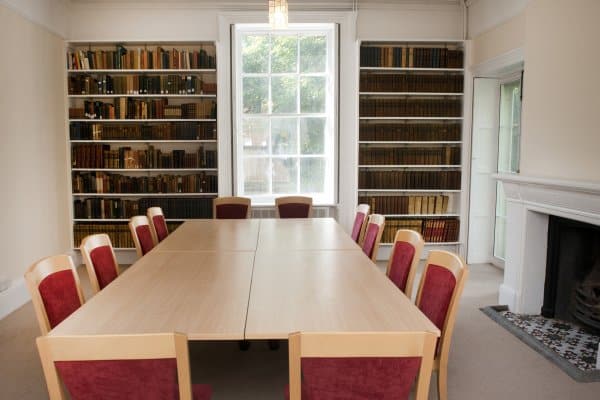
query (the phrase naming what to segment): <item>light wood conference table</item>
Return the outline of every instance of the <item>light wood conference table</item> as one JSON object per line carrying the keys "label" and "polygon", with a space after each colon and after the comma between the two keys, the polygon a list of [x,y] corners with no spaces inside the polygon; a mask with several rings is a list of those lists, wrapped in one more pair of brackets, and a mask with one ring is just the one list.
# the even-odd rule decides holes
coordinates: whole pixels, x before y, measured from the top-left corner
{"label": "light wood conference table", "polygon": [[187,221],[74,313],[51,331],[50,335],[107,334],[175,332],[185,333],[193,340],[286,339],[289,333],[297,331],[427,331],[439,334],[439,330],[378,269],[334,220],[328,219],[313,219],[195,220]]}

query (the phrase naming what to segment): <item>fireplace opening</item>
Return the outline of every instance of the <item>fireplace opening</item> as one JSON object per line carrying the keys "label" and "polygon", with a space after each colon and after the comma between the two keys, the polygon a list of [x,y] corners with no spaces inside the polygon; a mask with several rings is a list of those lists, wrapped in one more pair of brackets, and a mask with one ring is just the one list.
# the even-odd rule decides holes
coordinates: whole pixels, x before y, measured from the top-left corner
{"label": "fireplace opening", "polygon": [[548,244],[546,272],[543,303],[541,313],[544,317],[555,318],[576,323],[591,332],[600,334],[600,227],[598,226],[550,215],[548,229]]}

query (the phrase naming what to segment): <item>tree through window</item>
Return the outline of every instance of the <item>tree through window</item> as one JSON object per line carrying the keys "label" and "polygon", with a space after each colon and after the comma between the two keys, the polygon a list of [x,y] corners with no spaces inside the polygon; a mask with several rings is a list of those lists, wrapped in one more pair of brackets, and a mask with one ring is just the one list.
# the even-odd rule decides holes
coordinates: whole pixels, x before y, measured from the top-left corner
{"label": "tree through window", "polygon": [[309,24],[295,26],[290,24],[290,29],[276,31],[254,25],[237,25],[235,31],[235,147],[236,194],[251,197],[256,204],[272,204],[275,198],[283,195],[300,194],[311,196],[315,204],[332,204],[335,200],[335,160],[336,98],[335,33],[333,24]]}

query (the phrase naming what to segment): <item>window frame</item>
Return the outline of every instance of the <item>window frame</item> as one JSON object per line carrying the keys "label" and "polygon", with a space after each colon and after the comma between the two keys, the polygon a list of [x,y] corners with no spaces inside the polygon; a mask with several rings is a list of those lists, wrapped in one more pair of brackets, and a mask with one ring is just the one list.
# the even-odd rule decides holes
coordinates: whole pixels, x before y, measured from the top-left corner
{"label": "window frame", "polygon": [[[232,190],[235,195],[252,198],[253,205],[264,206],[272,206],[276,197],[288,195],[307,195],[313,197],[314,205],[337,205],[339,190],[339,25],[335,23],[299,23],[289,25],[288,29],[271,29],[268,24],[232,24],[231,29],[231,87],[232,159]],[[296,184],[301,185],[300,160],[310,158],[324,158],[326,163],[330,163],[325,172],[324,195],[320,196],[313,193],[292,192],[288,193],[273,193],[272,186],[273,177],[269,178],[269,194],[261,195],[245,194],[243,190],[244,180],[243,170],[244,156],[242,139],[243,103],[242,79],[246,74],[242,72],[242,61],[241,52],[242,36],[247,34],[268,35],[302,35],[321,34],[327,37],[328,44],[327,49],[327,70],[323,73],[303,73],[298,70],[294,74],[299,78],[304,75],[309,76],[323,76],[332,78],[326,87],[327,92],[325,98],[326,105],[324,113],[300,113],[300,82],[297,83],[297,113],[273,113],[269,103],[267,113],[247,114],[253,117],[266,118],[270,125],[272,118],[295,118],[298,138],[296,155],[279,155],[272,153],[272,143],[268,147],[268,154],[255,156],[269,160],[269,172],[273,167],[272,160],[278,158],[287,159],[292,158],[296,160],[297,173]],[[326,117],[324,145],[324,155],[301,154],[300,145],[300,118]],[[282,75],[287,75],[291,73],[271,73],[269,60],[269,71],[265,73],[249,74],[253,76],[276,77]],[[268,93],[271,98],[271,85],[269,80]],[[269,127],[269,139],[273,136]]]}

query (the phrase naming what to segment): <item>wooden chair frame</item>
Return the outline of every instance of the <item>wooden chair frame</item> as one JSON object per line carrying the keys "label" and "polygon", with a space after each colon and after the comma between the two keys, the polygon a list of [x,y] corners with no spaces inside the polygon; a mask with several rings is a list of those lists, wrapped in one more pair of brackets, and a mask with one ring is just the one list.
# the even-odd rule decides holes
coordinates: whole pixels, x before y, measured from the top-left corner
{"label": "wooden chair frame", "polygon": [[107,234],[94,234],[86,237],[82,240],[80,248],[83,260],[86,266],[86,268],[90,281],[91,286],[94,294],[98,293],[100,290],[98,279],[90,254],[95,249],[102,246],[109,246],[111,251],[113,262],[115,266],[117,277],[120,273],[120,269],[113,248],[110,238]]}
{"label": "wooden chair frame", "polygon": [[176,358],[179,389],[179,398],[183,400],[192,400],[192,389],[190,373],[187,336],[179,333],[163,333],[159,334],[115,335],[53,336],[37,337],[37,345],[48,389],[50,400],[63,400],[67,399],[57,370],[54,361],[119,360],[134,360],[172,358]]}
{"label": "wooden chair frame", "polygon": [[370,210],[370,206],[367,204],[359,204],[356,208],[356,214],[361,213],[363,213],[365,216],[362,222],[361,227],[357,241],[357,245],[358,243],[361,247],[363,242]]}
{"label": "wooden chair frame", "polygon": [[416,383],[416,400],[426,400],[428,395],[437,335],[430,332],[379,332],[307,333],[297,332],[289,335],[289,380],[290,400],[301,400],[301,357],[422,357],[420,368]]}
{"label": "wooden chair frame", "polygon": [[143,255],[142,247],[137,234],[136,228],[139,226],[148,225],[152,236],[153,246],[157,245],[156,239],[153,233],[153,229],[150,225],[150,223],[147,216],[143,215],[138,215],[140,216],[135,216],[131,217],[128,225],[135,245],[137,255],[141,258]]}
{"label": "wooden chair frame", "polygon": [[433,368],[438,374],[438,396],[439,400],[447,400],[447,369],[450,346],[458,309],[458,305],[469,273],[467,266],[459,256],[451,252],[439,250],[430,250],[422,275],[416,300],[416,305],[419,306],[421,299],[423,286],[429,265],[432,264],[445,268],[453,274],[456,280],[456,285],[453,292],[441,333],[438,351],[435,356]]}
{"label": "wooden chair frame", "polygon": [[[153,237],[154,244],[158,244],[159,242],[157,231],[154,222],[153,217],[161,215],[164,219],[165,217],[161,207],[151,207],[147,209],[147,216],[150,227],[151,233]],[[168,232],[168,225],[167,227],[167,234]],[[165,225],[166,223],[166,218],[165,220]]]}
{"label": "wooden chair frame", "polygon": [[280,205],[289,204],[305,204],[309,205],[308,216],[306,217],[311,218],[312,216],[312,204],[313,202],[311,197],[303,196],[286,196],[282,197],[275,198],[275,205],[277,218],[281,218],[280,216],[279,207]]}
{"label": "wooden chair frame", "polygon": [[[380,214],[371,214],[368,219],[365,229],[365,237],[366,235],[366,231],[368,227],[371,223],[378,225],[379,229],[377,234],[372,253],[370,257],[373,262],[376,262],[381,239],[385,226],[385,217]],[[361,243],[361,249],[364,244],[364,236],[362,245]]]}
{"label": "wooden chair frame", "polygon": [[400,241],[408,243],[414,247],[415,251],[406,282],[405,293],[409,299],[412,295],[413,283],[416,272],[421,256],[424,245],[424,240],[421,235],[421,234],[415,231],[406,229],[399,229],[396,233],[389,260],[387,265],[386,274],[389,278],[395,251],[395,244]]}
{"label": "wooden chair frame", "polygon": [[251,200],[250,198],[234,196],[227,197],[218,197],[213,199],[213,219],[217,219],[217,215],[216,210],[217,206],[225,204],[240,205],[247,205],[247,210],[246,219],[250,218],[251,212]]}
{"label": "wooden chair frame", "polygon": [[51,329],[50,324],[43,301],[38,288],[43,279],[52,274],[58,272],[65,270],[70,270],[73,274],[77,292],[81,304],[85,303],[81,288],[80,280],[72,259],[69,255],[57,255],[44,258],[39,260],[29,267],[24,276],[26,283],[32,299],[32,302],[42,335],[46,335]]}

